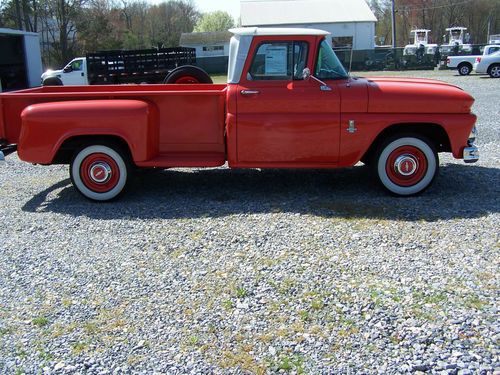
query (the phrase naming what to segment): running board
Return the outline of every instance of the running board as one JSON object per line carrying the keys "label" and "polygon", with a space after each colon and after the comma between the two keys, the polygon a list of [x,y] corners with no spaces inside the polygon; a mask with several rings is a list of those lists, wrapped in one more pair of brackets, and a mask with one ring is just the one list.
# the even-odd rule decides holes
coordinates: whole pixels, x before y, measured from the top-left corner
{"label": "running board", "polygon": [[170,153],[166,154],[162,154],[155,158],[145,161],[134,163],[140,167],[153,167],[164,168],[187,167],[216,167],[224,165],[226,160],[225,154],[219,153]]}

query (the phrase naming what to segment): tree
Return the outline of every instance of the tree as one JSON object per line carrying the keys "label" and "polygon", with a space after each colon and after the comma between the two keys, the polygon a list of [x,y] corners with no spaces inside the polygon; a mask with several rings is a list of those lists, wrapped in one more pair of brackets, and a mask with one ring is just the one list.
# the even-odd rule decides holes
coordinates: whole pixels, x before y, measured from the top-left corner
{"label": "tree", "polygon": [[205,13],[200,19],[196,25],[194,29],[195,32],[205,32],[226,31],[231,28],[235,27],[235,23],[233,18],[228,12],[222,11],[214,11],[216,12]]}
{"label": "tree", "polygon": [[43,41],[51,46],[47,52],[49,60],[59,66],[67,62],[74,57],[77,51],[77,31],[76,26],[78,19],[87,0],[42,0],[39,9],[41,19],[43,23],[43,30],[47,39]]}
{"label": "tree", "polygon": [[38,32],[38,14],[37,9],[39,0],[9,0],[2,5],[0,11],[0,27],[6,27],[33,32]]}
{"label": "tree", "polygon": [[191,1],[171,0],[157,5],[152,5],[148,13],[149,25],[148,30],[150,34],[151,43],[156,46],[173,47],[178,46],[181,34],[184,33],[192,32],[195,24],[200,15]]}
{"label": "tree", "polygon": [[79,13],[76,22],[76,29],[78,32],[77,38],[78,42],[78,50],[83,53],[101,50],[107,50],[121,48],[121,42],[115,32],[111,22],[113,10],[109,0],[92,0],[87,6],[82,8]]}
{"label": "tree", "polygon": [[[467,27],[474,43],[487,43],[488,25],[492,34],[500,29],[500,0],[395,0],[396,12],[397,45],[401,46],[409,43],[410,30],[414,28],[425,28],[431,30],[431,40],[436,43],[444,43],[442,37],[445,33],[445,28],[453,26],[462,26]],[[378,20],[376,24],[376,36],[385,37],[385,43],[389,45],[390,35],[391,0],[367,0]]]}

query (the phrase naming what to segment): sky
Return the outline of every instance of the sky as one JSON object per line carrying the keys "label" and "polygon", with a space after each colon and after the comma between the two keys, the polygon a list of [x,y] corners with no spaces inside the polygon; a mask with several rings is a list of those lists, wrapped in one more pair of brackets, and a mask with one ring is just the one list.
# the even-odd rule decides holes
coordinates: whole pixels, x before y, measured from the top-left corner
{"label": "sky", "polygon": [[193,0],[199,10],[202,12],[210,12],[218,10],[228,11],[227,12],[232,15],[237,23],[240,13],[240,0]]}
{"label": "sky", "polygon": [[[193,2],[196,6],[199,11],[203,13],[216,11],[220,10],[228,12],[234,19],[236,24],[240,16],[240,0],[193,0]],[[157,4],[166,0],[145,0],[153,4]],[[4,0],[0,0],[0,4],[1,2]]]}

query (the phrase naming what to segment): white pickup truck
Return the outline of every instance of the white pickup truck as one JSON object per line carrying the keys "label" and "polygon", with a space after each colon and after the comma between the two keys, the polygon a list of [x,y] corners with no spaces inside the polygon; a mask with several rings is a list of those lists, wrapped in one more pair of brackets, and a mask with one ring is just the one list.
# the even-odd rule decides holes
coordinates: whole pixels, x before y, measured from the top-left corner
{"label": "white pickup truck", "polygon": [[474,66],[474,71],[479,74],[489,74],[491,78],[500,78],[500,51],[492,54],[488,56],[477,57]]}
{"label": "white pickup truck", "polygon": [[469,75],[473,69],[473,65],[475,62],[477,57],[486,56],[491,54],[500,50],[500,44],[494,45],[488,45],[484,47],[483,55],[479,56],[475,55],[457,56],[447,56],[447,67],[451,69],[458,69],[459,75]]}

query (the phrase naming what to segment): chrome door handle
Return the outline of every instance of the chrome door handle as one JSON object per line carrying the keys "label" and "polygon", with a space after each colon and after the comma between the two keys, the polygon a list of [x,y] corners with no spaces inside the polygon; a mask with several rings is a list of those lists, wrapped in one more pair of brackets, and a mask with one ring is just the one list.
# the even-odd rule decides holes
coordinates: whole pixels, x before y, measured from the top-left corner
{"label": "chrome door handle", "polygon": [[257,90],[242,90],[239,92],[243,95],[253,95],[261,93]]}

